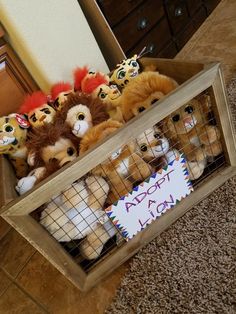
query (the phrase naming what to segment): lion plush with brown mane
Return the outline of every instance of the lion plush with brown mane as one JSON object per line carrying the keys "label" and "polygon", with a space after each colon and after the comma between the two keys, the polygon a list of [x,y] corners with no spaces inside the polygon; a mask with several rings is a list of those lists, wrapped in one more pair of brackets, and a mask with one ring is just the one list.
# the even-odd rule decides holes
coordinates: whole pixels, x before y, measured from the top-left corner
{"label": "lion plush with brown mane", "polygon": [[53,124],[46,124],[38,128],[32,133],[29,136],[29,138],[26,143],[27,148],[31,151],[34,157],[34,169],[25,177],[18,181],[16,188],[17,192],[21,195],[30,190],[33,186],[47,177],[67,163],[74,160],[78,156],[80,139],[79,139],[72,134],[69,126],[65,124],[63,125],[59,123],[55,123]]}
{"label": "lion plush with brown mane", "polygon": [[178,83],[173,79],[167,76],[163,75],[158,72],[148,71],[143,72],[136,77],[131,80],[123,90],[122,94],[120,98],[120,104],[123,117],[125,121],[129,120],[151,106],[166,95],[177,87]]}
{"label": "lion plush with brown mane", "polygon": [[65,124],[55,123],[45,125],[35,130],[34,134],[31,134],[26,144],[29,150],[33,152],[35,157],[35,166],[37,167],[46,164],[51,160],[58,161],[60,166],[63,166],[66,162],[74,159],[77,155],[79,147],[79,140],[72,134],[69,126]]}
{"label": "lion plush with brown mane", "polygon": [[55,122],[63,124],[66,123],[71,129],[73,134],[78,138],[82,138],[89,128],[102,122],[110,118],[108,114],[107,114],[105,106],[98,98],[94,98],[89,95],[77,92],[69,95],[67,99],[63,104],[61,111],[58,111],[55,118]]}

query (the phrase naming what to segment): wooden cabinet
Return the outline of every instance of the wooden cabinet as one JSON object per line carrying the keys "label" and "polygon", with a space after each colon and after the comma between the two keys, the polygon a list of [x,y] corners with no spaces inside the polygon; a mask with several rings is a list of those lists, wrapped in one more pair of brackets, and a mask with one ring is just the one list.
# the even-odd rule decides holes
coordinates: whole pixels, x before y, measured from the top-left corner
{"label": "wooden cabinet", "polygon": [[22,63],[13,51],[11,47],[1,37],[0,42],[0,100],[0,116],[9,114],[16,111],[19,107],[23,99],[26,94],[38,89],[36,84]]}
{"label": "wooden cabinet", "polygon": [[[221,0],[127,0],[97,0],[90,1],[78,0],[86,16],[91,23],[91,27],[94,32],[95,36],[99,33],[98,11],[107,23],[106,29],[111,31],[117,40],[124,53],[127,57],[140,52],[144,46],[147,46],[150,52],[147,56],[152,57],[161,57],[170,58],[174,57],[177,53],[186,43]],[[103,47],[105,40],[102,42],[98,41],[101,48]],[[97,6],[92,7],[90,3],[95,1]],[[105,28],[101,30],[104,32]]]}

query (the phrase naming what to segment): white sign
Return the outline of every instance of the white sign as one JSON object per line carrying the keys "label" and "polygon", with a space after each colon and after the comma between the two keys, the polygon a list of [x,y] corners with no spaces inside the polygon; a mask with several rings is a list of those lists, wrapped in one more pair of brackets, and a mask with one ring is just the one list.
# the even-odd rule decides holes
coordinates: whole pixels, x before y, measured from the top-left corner
{"label": "white sign", "polygon": [[123,197],[116,203],[107,208],[106,212],[109,218],[113,221],[114,225],[118,228],[123,236],[128,240],[135,236],[139,231],[143,230],[146,226],[159,217],[192,192],[193,189],[183,156],[179,156],[167,166],[154,174],[138,186],[134,188],[131,192]]}

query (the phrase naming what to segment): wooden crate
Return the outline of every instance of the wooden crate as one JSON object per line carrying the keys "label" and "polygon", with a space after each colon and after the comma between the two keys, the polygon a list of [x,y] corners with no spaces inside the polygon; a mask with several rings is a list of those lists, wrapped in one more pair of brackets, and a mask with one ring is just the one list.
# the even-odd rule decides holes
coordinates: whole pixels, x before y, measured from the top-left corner
{"label": "wooden crate", "polygon": [[[142,58],[142,64],[156,63],[159,71],[176,79],[181,85],[163,99],[156,105],[142,113],[137,117],[128,122],[124,127],[77,159],[39,184],[33,189],[21,197],[17,196],[14,190],[15,178],[10,167],[4,158],[0,159],[1,183],[1,201],[2,207],[0,213],[3,218],[10,224],[24,237],[64,275],[76,286],[85,292],[93,286],[132,256],[140,249],[168,227],[196,204],[231,177],[236,174],[236,149],[222,73],[219,63],[203,64],[161,59],[154,59]],[[175,206],[173,210],[168,211],[129,241],[116,248],[103,258],[89,271],[85,272],[50,234],[38,223],[29,214],[76,180],[84,175],[107,158],[119,147],[125,144],[167,116],[206,89],[210,92],[214,114],[221,132],[221,137],[224,149],[225,162],[223,166],[219,168],[199,183],[195,191]]]}

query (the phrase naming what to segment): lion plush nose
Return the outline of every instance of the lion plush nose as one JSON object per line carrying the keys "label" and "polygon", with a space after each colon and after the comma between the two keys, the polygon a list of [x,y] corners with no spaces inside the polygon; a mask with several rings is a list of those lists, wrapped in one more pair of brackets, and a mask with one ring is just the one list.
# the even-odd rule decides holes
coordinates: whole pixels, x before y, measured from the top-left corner
{"label": "lion plush nose", "polygon": [[46,117],[46,115],[42,115],[39,120],[41,123]]}
{"label": "lion plush nose", "polygon": [[190,117],[187,117],[183,119],[184,126],[185,124],[186,126],[189,125],[194,125],[195,123],[195,122],[194,118]]}

